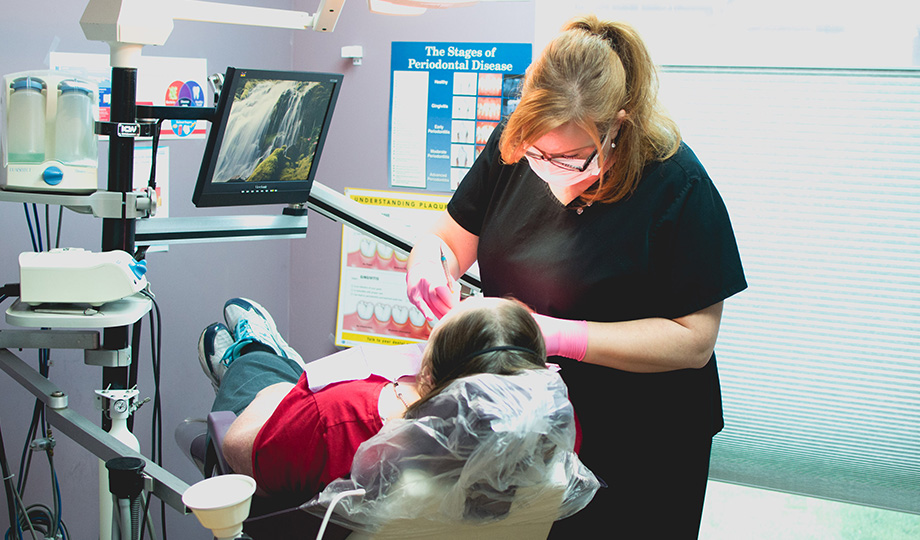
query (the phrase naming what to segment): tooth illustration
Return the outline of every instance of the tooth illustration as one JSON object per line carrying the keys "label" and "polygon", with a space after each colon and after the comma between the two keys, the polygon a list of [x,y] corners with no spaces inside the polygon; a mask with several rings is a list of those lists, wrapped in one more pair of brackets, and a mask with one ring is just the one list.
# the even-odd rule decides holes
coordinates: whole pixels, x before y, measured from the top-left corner
{"label": "tooth illustration", "polygon": [[409,312],[409,318],[412,325],[416,327],[422,327],[426,324],[426,319],[423,313],[416,307],[412,306]]}
{"label": "tooth illustration", "polygon": [[460,72],[454,74],[454,94],[463,94],[468,95],[476,93],[476,84],[477,82],[476,73]]}
{"label": "tooth illustration", "polygon": [[395,259],[393,265],[394,269],[401,270],[407,270],[408,255],[404,254],[400,252],[395,252]]}
{"label": "tooth illustration", "polygon": [[376,243],[374,240],[367,238],[363,238],[361,241],[360,250],[363,255],[368,258],[373,257],[376,249]]}
{"label": "tooth illustration", "polygon": [[389,304],[377,303],[374,308],[374,315],[378,321],[385,323],[389,321],[390,319],[392,308]]}
{"label": "tooth illustration", "polygon": [[360,301],[362,302],[358,302],[357,311],[358,317],[364,320],[370,320],[374,313],[374,305],[369,302]]}
{"label": "tooth illustration", "polygon": [[376,247],[376,252],[377,250],[378,257],[384,260],[389,260],[393,256],[394,250],[393,248],[389,246],[384,244],[378,243]]}
{"label": "tooth illustration", "polygon": [[489,139],[491,135],[495,128],[496,124],[489,122],[478,122],[476,130],[476,142],[478,143],[485,144]]}
{"label": "tooth illustration", "polygon": [[393,321],[398,325],[403,325],[407,322],[409,315],[409,308],[404,305],[397,305],[393,307],[391,317]]}
{"label": "tooth illustration", "polygon": [[477,108],[477,117],[482,120],[500,120],[501,104],[500,99],[494,98],[479,98]]}
{"label": "tooth illustration", "polygon": [[478,93],[481,95],[501,95],[502,75],[497,73],[479,73],[479,86]]}

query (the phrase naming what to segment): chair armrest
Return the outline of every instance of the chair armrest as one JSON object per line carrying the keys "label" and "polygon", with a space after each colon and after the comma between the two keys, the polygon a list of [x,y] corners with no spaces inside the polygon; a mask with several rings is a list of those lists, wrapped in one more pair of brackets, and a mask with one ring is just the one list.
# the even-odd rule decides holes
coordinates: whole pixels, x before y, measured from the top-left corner
{"label": "chair armrest", "polygon": [[227,463],[223,454],[222,447],[226,434],[237,415],[231,411],[216,411],[209,413],[207,421],[208,423],[208,429],[216,455],[217,463],[217,474],[229,474],[233,472]]}

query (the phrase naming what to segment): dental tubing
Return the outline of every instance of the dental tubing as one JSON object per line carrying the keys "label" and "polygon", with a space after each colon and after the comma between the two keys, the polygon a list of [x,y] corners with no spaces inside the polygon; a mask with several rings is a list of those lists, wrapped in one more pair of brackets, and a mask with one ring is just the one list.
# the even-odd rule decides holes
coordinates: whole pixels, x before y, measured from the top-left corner
{"label": "dental tubing", "polygon": [[585,358],[588,341],[588,326],[585,320],[565,320],[534,313],[533,316],[540,327],[545,341],[548,356],[561,356],[581,361]]}

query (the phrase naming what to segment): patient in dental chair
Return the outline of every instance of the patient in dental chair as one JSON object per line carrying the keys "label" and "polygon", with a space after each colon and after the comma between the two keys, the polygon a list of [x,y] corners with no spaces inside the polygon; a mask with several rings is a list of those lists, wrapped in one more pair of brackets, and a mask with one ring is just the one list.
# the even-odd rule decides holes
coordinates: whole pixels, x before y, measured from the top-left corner
{"label": "patient in dental chair", "polygon": [[[232,410],[238,415],[226,435],[222,453],[235,472],[255,477],[261,493],[306,500],[344,476],[345,487],[364,487],[367,501],[385,500],[385,492],[411,478],[451,477],[451,483],[464,476],[466,483],[459,518],[477,514],[502,515],[508,508],[495,494],[512,493],[528,475],[543,474],[552,463],[565,463],[576,479],[577,500],[563,515],[573,513],[588,503],[598,483],[574,454],[576,421],[559,375],[547,368],[542,333],[527,309],[516,301],[496,298],[468,298],[440,321],[426,345],[356,347],[307,364],[280,336],[268,311],[252,300],[236,298],[225,303],[225,323],[215,323],[205,329],[199,342],[199,359],[217,392],[212,410]],[[471,504],[470,490],[491,498],[493,503]]]}

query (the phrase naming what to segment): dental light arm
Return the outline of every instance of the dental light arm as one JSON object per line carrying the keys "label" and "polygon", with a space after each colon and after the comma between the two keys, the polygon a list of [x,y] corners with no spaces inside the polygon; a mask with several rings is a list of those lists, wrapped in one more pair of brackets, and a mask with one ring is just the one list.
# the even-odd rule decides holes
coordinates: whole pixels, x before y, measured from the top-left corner
{"label": "dental light arm", "polygon": [[[414,245],[414,241],[400,231],[405,230],[399,224],[390,218],[381,214],[318,182],[314,183],[306,205],[309,209],[386,244],[403,253],[408,254]],[[481,283],[477,277],[467,273],[460,277],[459,282],[471,290],[478,292],[481,288]]]}
{"label": "dental light arm", "polygon": [[88,39],[111,42],[134,43],[145,45],[163,45],[171,32],[174,20],[181,20],[294,29],[310,29],[326,32],[333,31],[345,0],[321,0],[316,13],[312,14],[306,12],[196,0],[166,0],[155,2],[148,0],[90,0],[81,19],[81,26]]}
{"label": "dental light arm", "polygon": [[[310,29],[322,32],[333,32],[345,0],[321,0],[315,13],[195,0],[90,0],[81,19],[81,25],[87,38],[91,40],[137,46],[150,45],[163,45],[172,31],[174,20],[182,20],[293,29]],[[370,12],[393,15],[419,15],[431,8],[439,9],[471,5],[481,1],[503,1],[499,0],[367,0]]]}
{"label": "dental light arm", "polygon": [[294,29],[298,30],[309,29],[324,32],[333,32],[340,13],[345,0],[322,0],[316,13],[312,14],[297,11],[190,0],[175,0],[173,19],[194,21]]}
{"label": "dental light arm", "polygon": [[525,0],[367,0],[369,10],[373,13],[402,16],[413,15],[420,15],[426,12],[427,9],[439,9],[468,6],[475,4],[481,1],[527,1]]}
{"label": "dental light arm", "polygon": [[108,42],[111,46],[113,67],[135,67],[143,45],[163,45],[173,30],[174,20],[182,20],[292,29],[311,29],[323,32],[333,32],[345,0],[321,0],[317,11],[314,15],[306,12],[192,0],[165,0],[156,2],[149,0],[90,0],[81,18],[80,23],[87,40]]}

